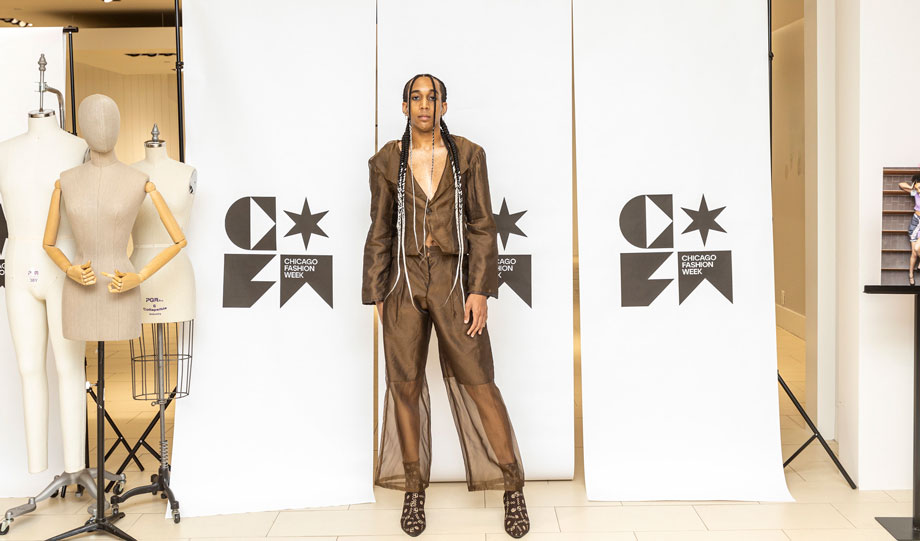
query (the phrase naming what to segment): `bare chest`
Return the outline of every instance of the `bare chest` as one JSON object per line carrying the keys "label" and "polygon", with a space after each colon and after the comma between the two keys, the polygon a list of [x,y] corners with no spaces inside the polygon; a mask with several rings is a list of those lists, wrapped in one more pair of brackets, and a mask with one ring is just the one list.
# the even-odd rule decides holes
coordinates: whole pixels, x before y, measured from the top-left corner
{"label": "bare chest", "polygon": [[433,154],[428,152],[413,152],[410,157],[410,164],[411,173],[415,180],[424,191],[429,199],[432,199],[438,188],[446,166],[448,157],[446,148],[435,148]]}

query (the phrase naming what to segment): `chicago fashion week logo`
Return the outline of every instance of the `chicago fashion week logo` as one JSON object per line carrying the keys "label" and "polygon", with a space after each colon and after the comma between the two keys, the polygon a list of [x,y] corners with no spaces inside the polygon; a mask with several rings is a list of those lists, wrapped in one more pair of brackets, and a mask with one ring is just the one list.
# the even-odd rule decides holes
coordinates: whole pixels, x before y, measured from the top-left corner
{"label": "chicago fashion week logo", "polygon": [[[280,282],[280,307],[284,306],[307,283],[330,307],[333,307],[333,256],[306,254],[312,235],[328,237],[319,224],[328,211],[314,213],[310,210],[308,199],[304,198],[300,212],[283,210],[293,224],[284,236],[301,236],[304,253],[278,253],[277,240],[277,205],[275,197],[246,196],[237,200],[228,209],[225,219],[225,229],[228,239],[236,246],[251,253],[229,253],[224,255],[223,292],[223,307],[228,308],[250,308],[276,283]],[[278,262],[278,280],[256,280],[257,276],[277,258]]]}
{"label": "chicago fashion week logo", "polygon": [[[532,309],[532,254],[498,254],[498,288],[505,284],[521,298]],[[502,250],[506,249],[510,236],[515,235],[523,237],[528,237],[516,223],[528,211],[524,210],[514,213],[509,212],[506,199],[503,198],[499,214],[493,214],[498,237],[501,241]]]}
{"label": "chicago fashion week logo", "polygon": [[[732,254],[730,250],[708,251],[674,251],[674,229],[673,194],[647,194],[633,197],[622,208],[619,218],[620,231],[627,242],[645,251],[639,252],[625,252],[620,254],[621,278],[621,307],[648,307],[673,282],[673,278],[651,278],[675,253],[679,303],[683,303],[703,281],[707,281],[730,302],[733,302],[732,265]],[[680,207],[692,221],[681,233],[682,244],[693,241],[682,236],[697,232],[704,248],[712,232],[728,233],[716,220],[726,207],[710,209],[703,194],[697,208]]]}

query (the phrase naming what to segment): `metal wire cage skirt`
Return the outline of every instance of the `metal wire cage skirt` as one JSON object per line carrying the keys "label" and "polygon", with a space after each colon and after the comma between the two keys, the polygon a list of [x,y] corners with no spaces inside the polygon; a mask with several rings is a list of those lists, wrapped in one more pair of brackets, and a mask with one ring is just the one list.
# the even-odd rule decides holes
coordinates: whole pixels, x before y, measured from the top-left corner
{"label": "metal wire cage skirt", "polygon": [[139,338],[129,341],[132,373],[132,391],[134,400],[168,400],[181,398],[189,395],[192,360],[194,320],[184,322],[147,324],[142,325],[142,332]]}

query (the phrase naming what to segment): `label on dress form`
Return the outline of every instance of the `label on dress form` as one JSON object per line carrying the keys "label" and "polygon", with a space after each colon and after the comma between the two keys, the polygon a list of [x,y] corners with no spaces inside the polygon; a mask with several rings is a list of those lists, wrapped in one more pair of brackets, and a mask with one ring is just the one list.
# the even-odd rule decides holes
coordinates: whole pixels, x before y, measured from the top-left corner
{"label": "label on dress form", "polygon": [[36,284],[39,280],[39,270],[36,268],[30,268],[27,272],[27,283],[31,285],[32,284]]}
{"label": "label on dress form", "polygon": [[153,317],[162,316],[164,311],[168,309],[165,300],[159,297],[145,297],[143,311],[145,315]]}

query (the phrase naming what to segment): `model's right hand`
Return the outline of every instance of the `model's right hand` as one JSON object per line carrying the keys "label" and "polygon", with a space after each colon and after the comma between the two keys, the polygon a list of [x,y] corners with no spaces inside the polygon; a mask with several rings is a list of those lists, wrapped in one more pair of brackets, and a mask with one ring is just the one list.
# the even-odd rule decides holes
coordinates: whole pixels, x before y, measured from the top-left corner
{"label": "model's right hand", "polygon": [[378,301],[376,304],[378,318],[382,318],[382,313],[383,301]]}
{"label": "model's right hand", "polygon": [[73,265],[68,268],[66,272],[67,276],[79,284],[85,286],[96,284],[96,278],[91,265],[91,261],[87,261],[84,265]]}

